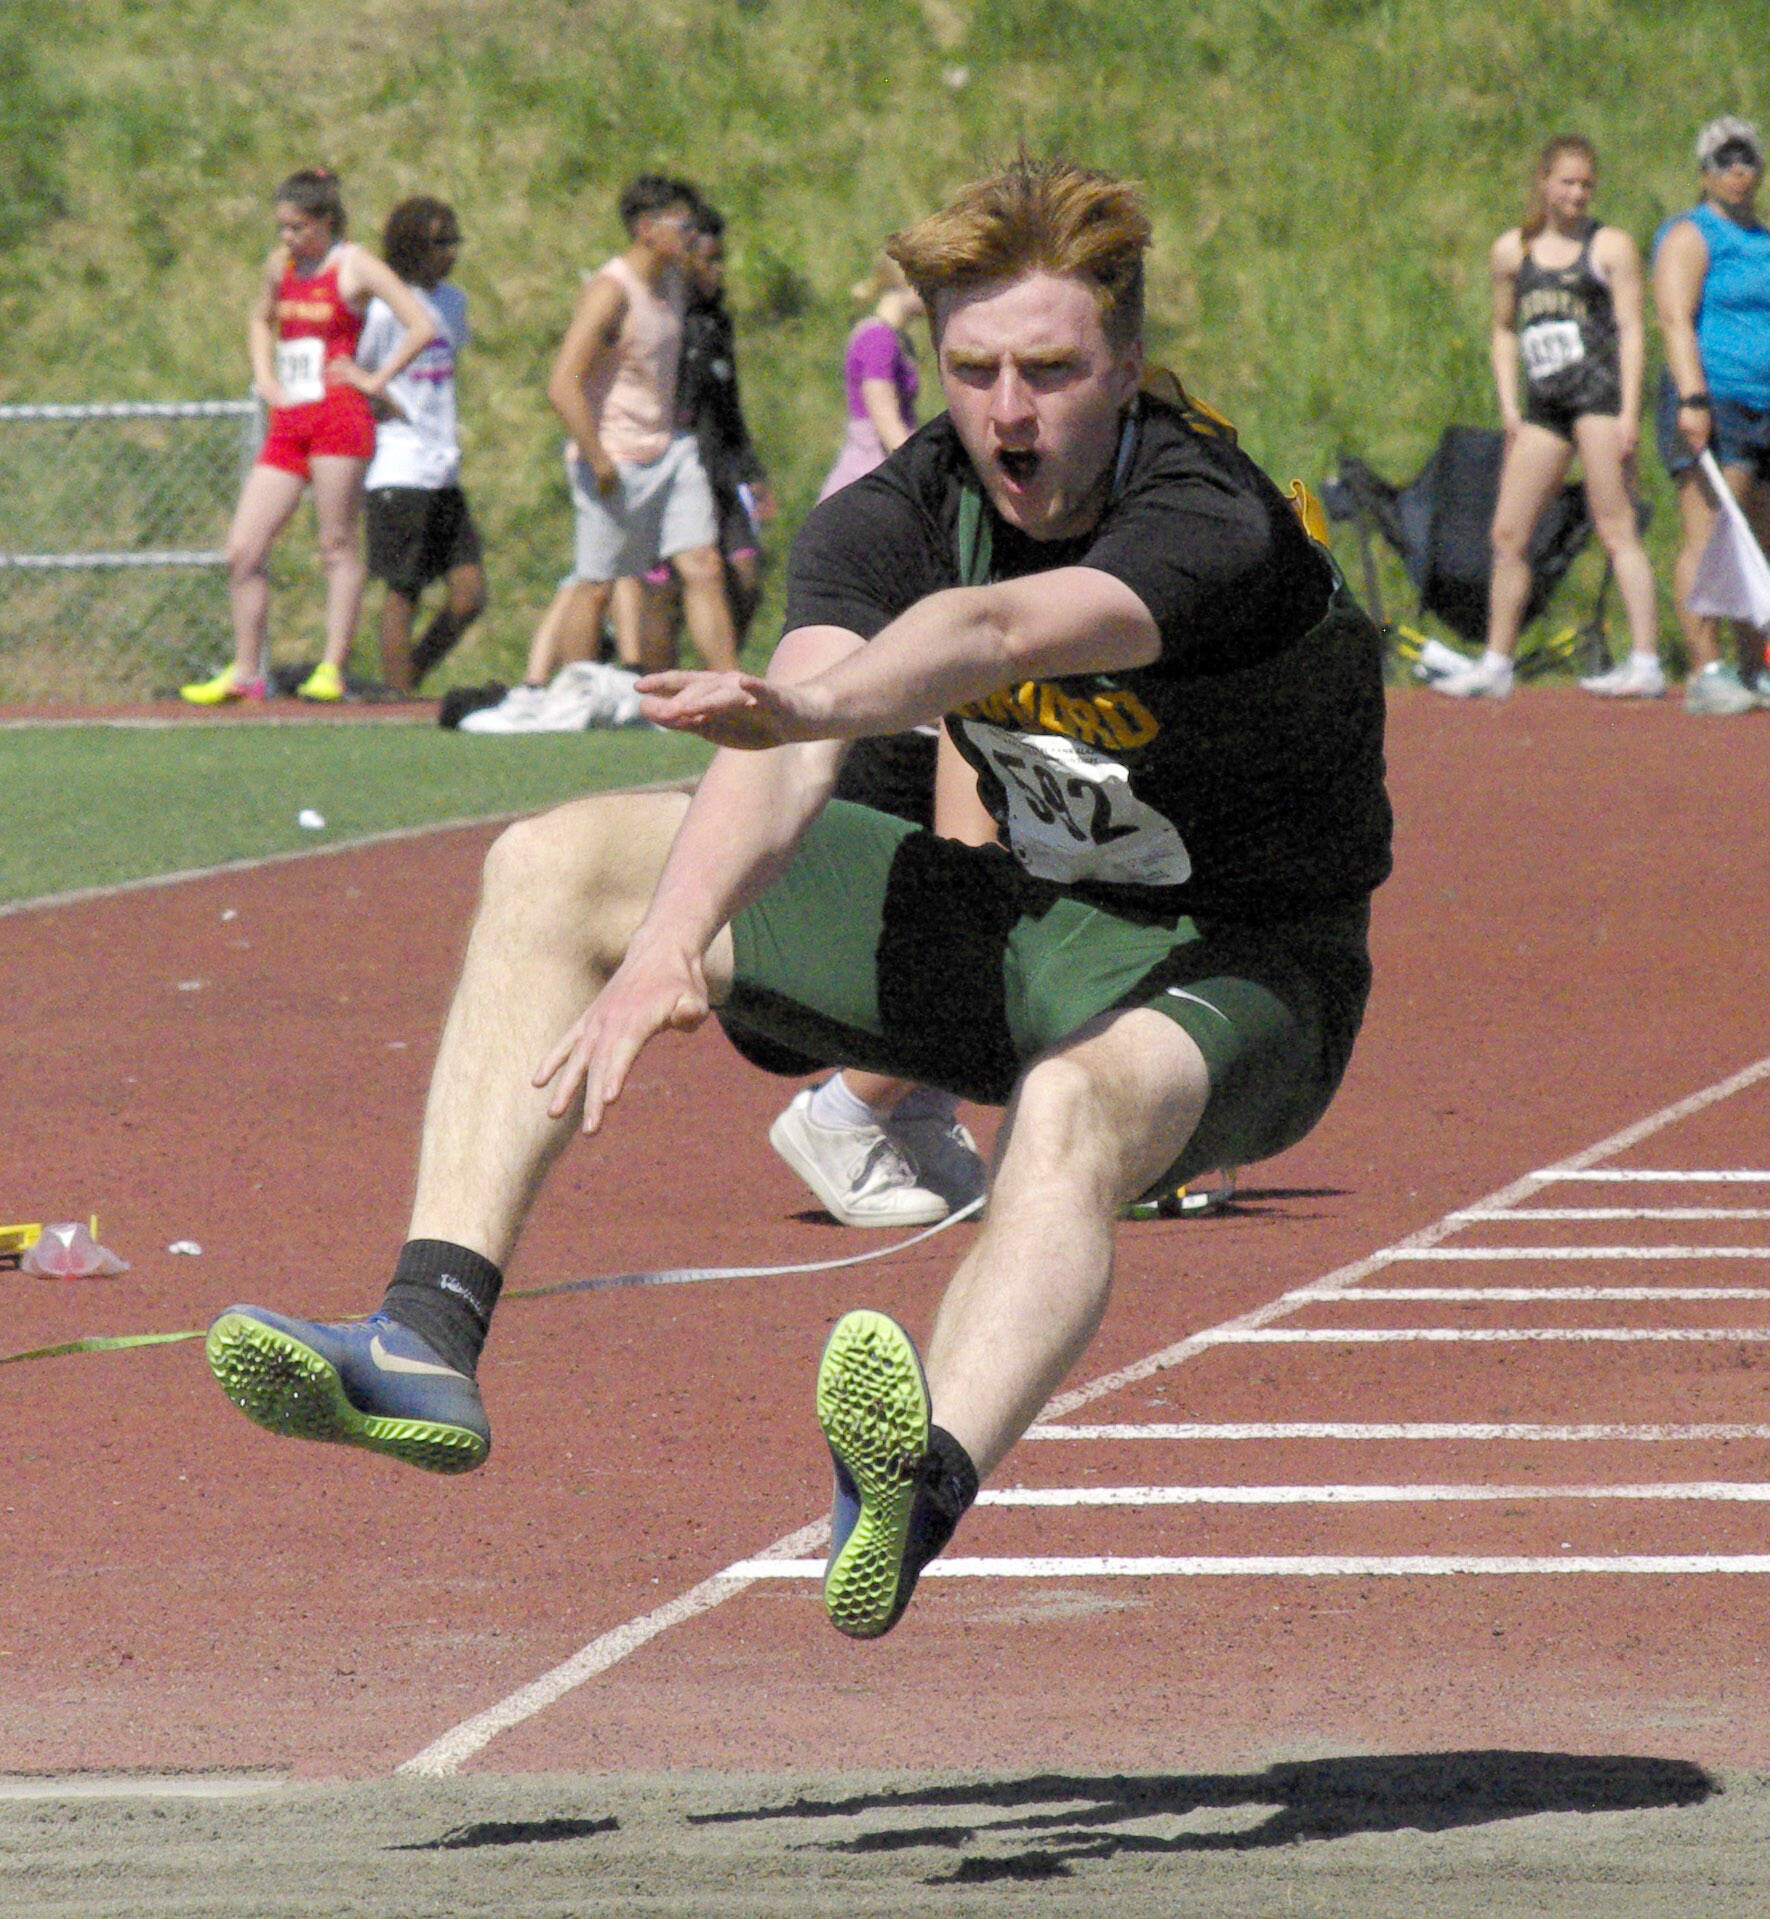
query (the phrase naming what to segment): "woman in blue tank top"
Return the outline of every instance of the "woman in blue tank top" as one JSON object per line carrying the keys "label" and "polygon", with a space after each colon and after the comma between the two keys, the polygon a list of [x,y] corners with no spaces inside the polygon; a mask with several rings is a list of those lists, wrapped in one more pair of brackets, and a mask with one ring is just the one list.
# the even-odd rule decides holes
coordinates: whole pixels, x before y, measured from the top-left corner
{"label": "woman in blue tank top", "polygon": [[1770,546],[1770,234],[1757,218],[1756,197],[1764,166],[1763,143],[1752,123],[1726,115],[1704,127],[1697,141],[1703,200],[1692,212],[1667,222],[1655,240],[1654,282],[1667,363],[1657,416],[1660,453],[1678,485],[1682,539],[1674,574],[1676,603],[1693,669],[1685,704],[1695,714],[1743,713],[1760,702],[1750,687],[1764,656],[1762,639],[1741,627],[1738,636],[1742,672],[1720,659],[1713,621],[1686,610],[1693,578],[1717,513],[1695,463],[1709,446],[1763,545]]}
{"label": "woman in blue tank top", "polygon": [[1460,698],[1503,698],[1512,688],[1512,656],[1532,584],[1529,545],[1537,521],[1578,453],[1593,521],[1610,556],[1629,622],[1632,650],[1628,664],[1582,685],[1615,696],[1658,697],[1665,685],[1657,654],[1656,596],[1651,567],[1641,542],[1628,474],[1638,436],[1645,350],[1643,274],[1639,252],[1629,234],[1588,217],[1596,180],[1596,155],[1588,140],[1568,134],[1549,141],[1538,161],[1523,222],[1501,235],[1490,251],[1492,364],[1506,442],[1491,533],[1492,556],[1486,653],[1464,670],[1429,682],[1436,691]]}

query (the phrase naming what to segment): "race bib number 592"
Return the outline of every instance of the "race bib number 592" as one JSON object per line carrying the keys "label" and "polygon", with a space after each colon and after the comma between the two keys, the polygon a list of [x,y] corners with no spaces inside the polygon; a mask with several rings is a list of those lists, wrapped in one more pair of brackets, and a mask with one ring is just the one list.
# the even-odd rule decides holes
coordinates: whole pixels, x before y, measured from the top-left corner
{"label": "race bib number 592", "polygon": [[1131,793],[1127,768],[1085,743],[1060,735],[1020,733],[967,719],[965,737],[983,754],[1000,782],[1007,801],[1006,833],[1011,851],[1030,874],[1065,885],[1079,881],[1160,886],[1182,884],[1192,873],[1191,857],[1174,823]]}

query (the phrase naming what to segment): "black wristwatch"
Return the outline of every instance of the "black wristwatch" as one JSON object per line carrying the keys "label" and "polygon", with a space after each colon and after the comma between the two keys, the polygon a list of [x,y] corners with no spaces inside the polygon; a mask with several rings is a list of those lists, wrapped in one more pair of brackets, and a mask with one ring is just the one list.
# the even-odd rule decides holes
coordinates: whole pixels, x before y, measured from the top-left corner
{"label": "black wristwatch", "polygon": [[1710,395],[1706,392],[1699,392],[1689,395],[1681,395],[1679,399],[1679,410],[1695,410],[1710,411],[1712,403]]}

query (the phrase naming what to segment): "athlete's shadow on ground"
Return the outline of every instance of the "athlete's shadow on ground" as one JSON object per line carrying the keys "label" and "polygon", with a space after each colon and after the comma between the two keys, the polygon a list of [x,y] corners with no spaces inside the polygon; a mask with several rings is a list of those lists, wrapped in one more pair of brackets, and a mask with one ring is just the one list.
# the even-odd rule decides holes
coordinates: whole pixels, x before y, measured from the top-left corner
{"label": "athlete's shadow on ground", "polygon": [[[1435,1832],[1539,1814],[1658,1810],[1700,1804],[1720,1788],[1699,1766],[1677,1760],[1497,1751],[1476,1751],[1341,1759],[1278,1765],[1259,1773],[1115,1776],[1043,1774],[1007,1780],[794,1802],[773,1808],[692,1816],[692,1824],[805,1821],[820,1835],[797,1842],[832,1852],[874,1854],[934,1848],[954,1854],[953,1870],[934,1874],[927,1884],[1069,1877],[1073,1863],[1121,1856],[1253,1851],[1302,1842],[1412,1829]],[[1185,1818],[1196,1830],[1158,1830]],[[1270,1808],[1258,1823],[1246,1823],[1250,1811]],[[1212,1811],[1226,1815],[1221,1829],[1211,1830]],[[900,1817],[917,1812],[932,1816],[912,1823]]]}

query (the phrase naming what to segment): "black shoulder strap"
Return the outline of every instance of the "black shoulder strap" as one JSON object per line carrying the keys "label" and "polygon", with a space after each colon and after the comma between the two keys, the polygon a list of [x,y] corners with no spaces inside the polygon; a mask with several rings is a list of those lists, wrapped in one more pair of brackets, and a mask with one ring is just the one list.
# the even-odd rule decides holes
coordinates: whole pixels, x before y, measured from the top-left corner
{"label": "black shoulder strap", "polygon": [[960,583],[968,587],[989,583],[993,559],[993,534],[980,489],[973,478],[968,477],[961,484],[956,541],[956,554]]}

